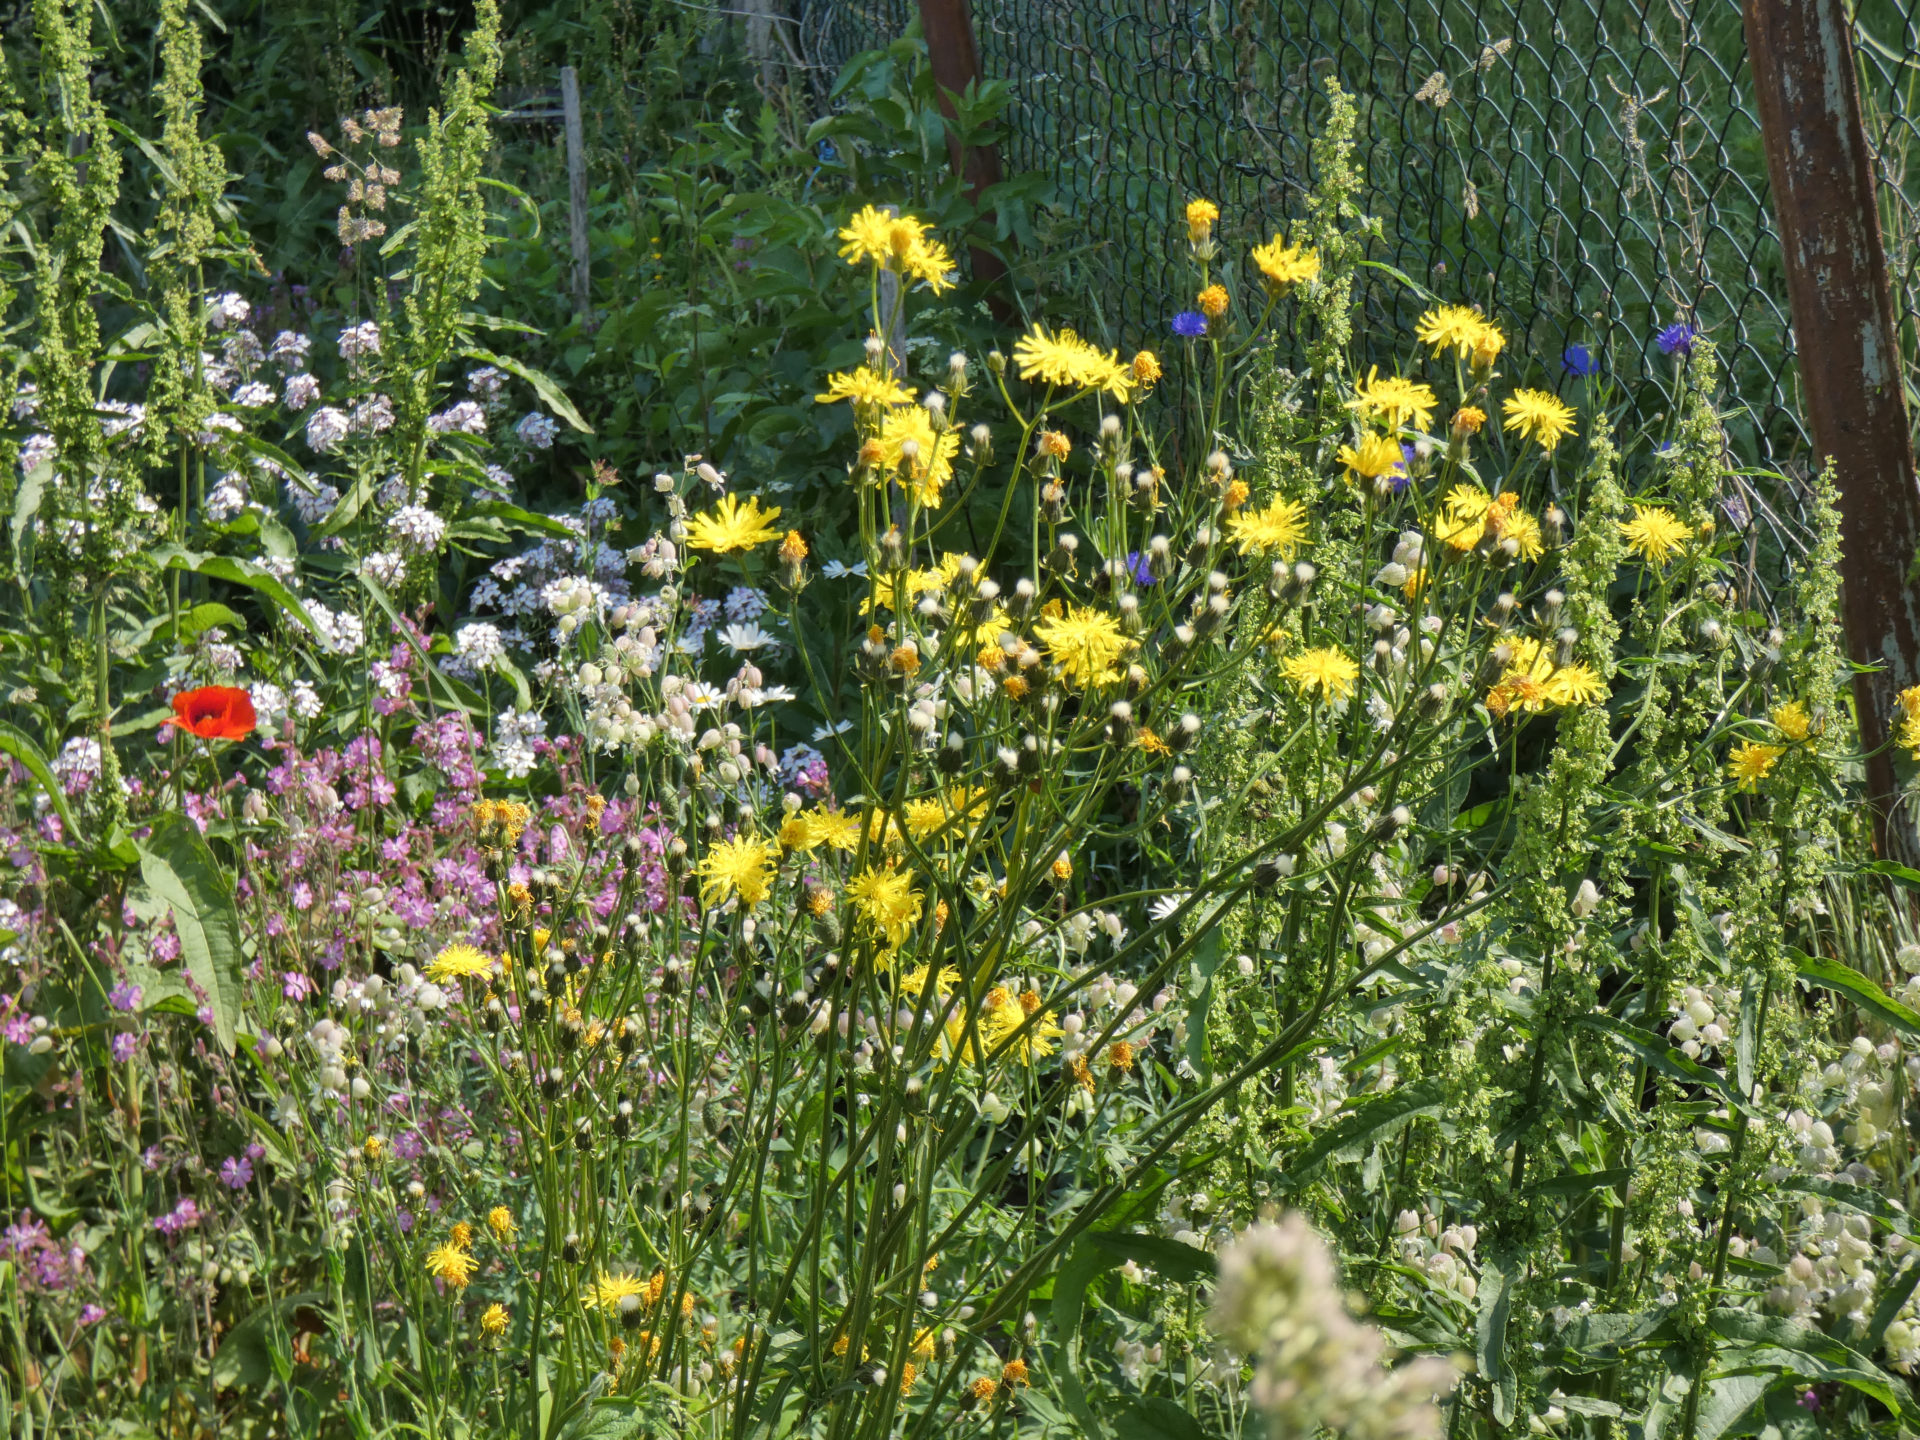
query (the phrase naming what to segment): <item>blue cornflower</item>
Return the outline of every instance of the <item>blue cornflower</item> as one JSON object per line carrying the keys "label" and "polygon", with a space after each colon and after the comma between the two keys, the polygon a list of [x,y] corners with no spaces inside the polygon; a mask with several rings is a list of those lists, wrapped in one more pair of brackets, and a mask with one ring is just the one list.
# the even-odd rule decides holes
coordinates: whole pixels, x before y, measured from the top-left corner
{"label": "blue cornflower", "polygon": [[1685,322],[1676,322],[1659,331],[1656,337],[1656,344],[1663,354],[1690,356],[1692,345],[1697,333],[1693,326]]}
{"label": "blue cornflower", "polygon": [[1182,311],[1175,315],[1171,323],[1172,330],[1175,335],[1184,338],[1194,338],[1203,337],[1207,332],[1207,318],[1198,311]]}
{"label": "blue cornflower", "polygon": [[1128,552],[1127,563],[1129,571],[1136,584],[1142,587],[1150,587],[1156,583],[1147,556],[1142,552],[1136,550]]}
{"label": "blue cornflower", "polygon": [[1596,374],[1600,366],[1588,347],[1582,344],[1573,344],[1565,348],[1562,359],[1563,371],[1572,376],[1584,378]]}

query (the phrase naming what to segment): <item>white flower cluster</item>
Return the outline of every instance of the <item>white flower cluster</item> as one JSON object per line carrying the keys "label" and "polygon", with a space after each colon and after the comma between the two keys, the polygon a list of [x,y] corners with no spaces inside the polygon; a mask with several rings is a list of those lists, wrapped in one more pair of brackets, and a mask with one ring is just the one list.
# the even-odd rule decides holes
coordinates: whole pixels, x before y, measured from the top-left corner
{"label": "white flower cluster", "polygon": [[509,778],[520,779],[531,773],[537,759],[533,742],[545,734],[546,721],[538,712],[508,709],[495,718],[493,738],[489,753],[490,765],[503,771]]}
{"label": "white flower cluster", "polygon": [[1448,1225],[1442,1228],[1439,1217],[1428,1211],[1418,1213],[1407,1208],[1399,1212],[1396,1221],[1397,1244],[1404,1263],[1423,1272],[1437,1286],[1471,1302],[1477,1296],[1477,1278],[1474,1270],[1478,1231],[1474,1225]]}
{"label": "white flower cluster", "polygon": [[1669,1038],[1690,1058],[1698,1060],[1705,1052],[1717,1049],[1731,1039],[1736,1028],[1738,996],[1726,987],[1718,985],[1699,986],[1689,985],[1683,989],[1680,1000],[1669,1008],[1676,1017],[1668,1030]]}
{"label": "white flower cluster", "polygon": [[359,617],[346,609],[334,613],[316,601],[308,600],[305,607],[315,624],[315,643],[323,653],[344,656],[358,653],[365,644],[365,629]]}
{"label": "white flower cluster", "polygon": [[1250,1396],[1276,1437],[1313,1435],[1324,1426],[1352,1440],[1414,1440],[1439,1435],[1441,1417],[1433,1397],[1451,1391],[1455,1377],[1447,1362],[1427,1356],[1390,1371],[1385,1368],[1386,1343],[1379,1330],[1354,1318],[1339,1282],[1331,1250],[1297,1212],[1274,1223],[1250,1227],[1222,1252],[1210,1324],[1231,1349],[1253,1355],[1255,1371]]}
{"label": "white flower cluster", "polygon": [[523,417],[514,427],[514,434],[531,449],[543,450],[551,447],[558,432],[558,425],[549,417],[534,411]]}

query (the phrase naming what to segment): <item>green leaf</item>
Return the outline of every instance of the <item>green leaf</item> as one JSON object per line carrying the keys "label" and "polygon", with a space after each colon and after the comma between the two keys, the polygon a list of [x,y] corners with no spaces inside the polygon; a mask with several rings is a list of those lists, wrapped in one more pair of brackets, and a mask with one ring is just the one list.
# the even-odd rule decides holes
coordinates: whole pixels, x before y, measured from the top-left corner
{"label": "green leaf", "polygon": [[470,513],[480,516],[491,517],[535,533],[570,539],[575,538],[575,532],[559,521],[512,504],[499,501],[481,501],[472,506]]}
{"label": "green leaf", "polygon": [[177,816],[156,827],[150,839],[139,846],[142,875],[151,893],[171,909],[188,972],[206,995],[219,1044],[228,1055],[234,1053],[236,1026],[242,995],[242,960],[239,918],[225,875],[197,829],[189,821]]}
{"label": "green leaf", "polygon": [[561,1431],[561,1440],[625,1440],[641,1426],[641,1416],[632,1401],[620,1398],[604,1400],[591,1406],[573,1418]]}
{"label": "green leaf", "polygon": [[1682,1081],[1707,1087],[1739,1103],[1725,1077],[1692,1059],[1657,1033],[1645,1030],[1606,1014],[1590,1014],[1575,1017],[1573,1023],[1611,1035],[1651,1067]]}
{"label": "green leaf", "polygon": [[1909,1427],[1920,1427],[1920,1411],[1903,1385],[1893,1380],[1863,1355],[1836,1338],[1805,1322],[1733,1309],[1716,1309],[1707,1317],[1710,1327],[1724,1338],[1738,1343],[1738,1348],[1726,1351],[1723,1358],[1729,1369],[1775,1366],[1783,1373],[1831,1383],[1844,1384],[1874,1398],[1898,1413]]}
{"label": "green leaf", "polygon": [[1173,1400],[1158,1396],[1131,1398],[1115,1415],[1114,1433],[1119,1440],[1209,1440],[1207,1433],[1193,1416]]}
{"label": "green leaf", "polygon": [[1211,1065],[1207,1043],[1207,1023],[1214,991],[1213,978],[1222,959],[1223,947],[1220,930],[1216,927],[1209,930],[1195,947],[1192,962],[1202,976],[1197,993],[1191,997],[1186,1016],[1187,1033],[1186,1059],[1205,1085],[1211,1081]]}
{"label": "green leaf", "polygon": [[448,676],[436,666],[419,642],[412,626],[404,623],[397,608],[383,586],[363,572],[359,576],[360,582],[415,652],[431,695],[435,687],[439,689],[441,702],[470,714],[483,714],[485,709],[483,699],[470,688]]}
{"label": "green leaf", "polygon": [[545,405],[577,431],[588,434],[594,432],[565,395],[555,380],[544,372],[521,362],[483,349],[473,348],[462,352],[465,357],[495,366],[523,380],[533,388]]}
{"label": "green leaf", "polygon": [[1879,875],[1893,880],[1897,883],[1908,888],[1920,889],[1920,871],[1893,861],[1883,860],[1868,863],[1860,867],[1862,872]]}
{"label": "green leaf", "polygon": [[1164,1236],[1106,1231],[1092,1231],[1085,1238],[1093,1244],[1124,1261],[1129,1259],[1148,1266],[1178,1281],[1211,1279],[1216,1273],[1216,1260],[1210,1253]]}
{"label": "green leaf", "polygon": [[1476,1325],[1476,1360],[1480,1375],[1485,1378],[1492,1392],[1492,1412],[1496,1421],[1503,1426],[1513,1422],[1517,1398],[1517,1379],[1506,1355],[1506,1332],[1511,1306],[1512,1290],[1521,1273],[1509,1255],[1491,1255],[1483,1264],[1478,1296],[1479,1310]]}
{"label": "green leaf", "polygon": [[192,607],[181,618],[181,627],[184,634],[194,638],[213,628],[222,627],[244,631],[246,627],[243,617],[228,607],[216,602],[206,602]]}
{"label": "green leaf", "polygon": [[1800,978],[1812,984],[1849,996],[1865,1011],[1902,1033],[1920,1037],[1920,1014],[1890,997],[1870,978],[1836,961],[1790,950],[1796,961]]}
{"label": "green leaf", "polygon": [[214,1359],[212,1375],[215,1388],[256,1387],[268,1384],[275,1378],[273,1340],[297,1309],[323,1307],[326,1297],[321,1292],[309,1291],[286,1296],[261,1307],[226,1334]]}
{"label": "green leaf", "polygon": [[1739,1425],[1763,1405],[1766,1394],[1778,1383],[1778,1376],[1762,1373],[1721,1374],[1710,1379],[1696,1419],[1695,1440],[1716,1440]]}
{"label": "green leaf", "polygon": [[1388,1138],[1416,1117],[1438,1114],[1444,1109],[1445,1093],[1438,1079],[1428,1079],[1404,1086],[1341,1117],[1287,1165],[1282,1183],[1291,1189],[1301,1185],[1329,1160],[1347,1161],[1361,1159],[1369,1145]]}
{"label": "green leaf", "polygon": [[254,562],[234,557],[202,554],[169,543],[155,550],[155,558],[165,569],[179,569],[250,588],[271,601],[283,611],[297,619],[311,633],[317,635],[319,631],[300,599],[277,577]]}
{"label": "green leaf", "polygon": [[1869,1353],[1879,1348],[1888,1327],[1898,1315],[1920,1281],[1920,1261],[1907,1265],[1882,1295],[1869,1324],[1863,1347]]}
{"label": "green leaf", "polygon": [[10,755],[26,769],[41,786],[55,812],[59,815],[68,838],[77,840],[80,832],[67,801],[65,793],[42,751],[25,733],[9,723],[0,720],[0,751]]}
{"label": "green leaf", "polygon": [[46,487],[52,476],[51,462],[41,462],[23,477],[16,493],[14,508],[10,523],[11,548],[16,575],[20,570],[20,542],[27,528],[36,516]]}

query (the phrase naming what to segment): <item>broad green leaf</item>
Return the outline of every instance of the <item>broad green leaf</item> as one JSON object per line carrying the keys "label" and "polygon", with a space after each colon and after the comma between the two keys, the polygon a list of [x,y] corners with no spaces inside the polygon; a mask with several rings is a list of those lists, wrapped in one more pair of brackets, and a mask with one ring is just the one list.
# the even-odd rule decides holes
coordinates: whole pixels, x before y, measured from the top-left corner
{"label": "broad green leaf", "polygon": [[1208,1252],[1164,1236],[1092,1230],[1085,1238],[1095,1246],[1123,1260],[1129,1259],[1148,1266],[1178,1281],[1209,1279],[1216,1273],[1215,1257]]}
{"label": "broad green leaf", "polygon": [[171,909],[187,970],[206,995],[220,1047],[229,1054],[234,1053],[236,1025],[242,994],[242,961],[239,919],[229,884],[213,854],[191,822],[177,816],[157,827],[140,849],[141,873],[150,891]]}
{"label": "broad green leaf", "polygon": [[1809,983],[1846,995],[1871,1015],[1907,1035],[1920,1036],[1920,1014],[1889,996],[1870,978],[1836,961],[1792,951],[1801,978]]}
{"label": "broad green leaf", "polygon": [[1114,1433],[1119,1440],[1209,1440],[1208,1434],[1194,1417],[1173,1400],[1157,1395],[1126,1400],[1114,1415]]}
{"label": "broad green leaf", "polygon": [[1692,1059],[1660,1035],[1605,1014],[1591,1014],[1575,1017],[1573,1023],[1611,1035],[1650,1066],[1676,1079],[1709,1088],[1731,1099],[1736,1099],[1725,1077]]}
{"label": "broad green leaf", "polygon": [[1778,1376],[1762,1373],[1721,1374],[1710,1379],[1696,1419],[1695,1440],[1717,1440],[1762,1406],[1766,1395],[1779,1381]]}
{"label": "broad green leaf", "polygon": [[551,376],[520,361],[477,348],[462,351],[464,357],[495,366],[523,380],[533,388],[544,404],[574,429],[587,434],[593,433],[592,427],[587,423]]}
{"label": "broad green leaf", "polygon": [[9,723],[0,720],[0,751],[10,755],[24,767],[42,787],[52,807],[61,819],[68,840],[77,840],[80,832],[67,801],[65,793],[42,751],[25,733]]}
{"label": "broad green leaf", "polygon": [[1490,1255],[1483,1264],[1478,1296],[1479,1306],[1475,1332],[1477,1367],[1491,1389],[1493,1418],[1501,1425],[1512,1424],[1517,1398],[1517,1380],[1506,1353],[1506,1332],[1511,1306],[1511,1291],[1522,1272],[1510,1255]]}
{"label": "broad green leaf", "polygon": [[21,479],[16,495],[10,526],[11,548],[16,575],[20,569],[20,544],[23,536],[37,514],[46,487],[52,476],[51,462],[42,462],[31,470]]}
{"label": "broad green leaf", "polygon": [[1851,1346],[1807,1323],[1779,1316],[1765,1316],[1742,1310],[1715,1309],[1707,1319],[1714,1332],[1737,1344],[1722,1353],[1728,1369],[1775,1366],[1784,1373],[1826,1382],[1844,1384],[1874,1398],[1901,1415],[1908,1427],[1920,1427],[1920,1406],[1916,1406],[1904,1384],[1894,1380]]}
{"label": "broad green leaf", "polygon": [[1907,888],[1920,889],[1920,871],[1893,861],[1883,860],[1868,863],[1860,867],[1862,872],[1886,877]]}
{"label": "broad green leaf", "polygon": [[321,1292],[309,1291],[282,1297],[265,1305],[243,1320],[224,1336],[214,1358],[212,1378],[216,1388],[257,1387],[271,1383],[276,1374],[273,1358],[273,1341],[298,1309],[323,1307],[327,1299]]}
{"label": "broad green leaf", "polygon": [[179,569],[253,589],[300,622],[310,633],[319,634],[318,629],[299,598],[277,577],[254,562],[234,557],[202,554],[169,543],[155,550],[155,558],[165,569]]}
{"label": "broad green leaf", "polygon": [[1360,1159],[1369,1145],[1389,1137],[1416,1117],[1438,1114],[1444,1109],[1445,1093],[1439,1081],[1428,1079],[1396,1089],[1386,1097],[1369,1102],[1340,1118],[1287,1164],[1283,1183],[1290,1188],[1303,1184],[1327,1161]]}

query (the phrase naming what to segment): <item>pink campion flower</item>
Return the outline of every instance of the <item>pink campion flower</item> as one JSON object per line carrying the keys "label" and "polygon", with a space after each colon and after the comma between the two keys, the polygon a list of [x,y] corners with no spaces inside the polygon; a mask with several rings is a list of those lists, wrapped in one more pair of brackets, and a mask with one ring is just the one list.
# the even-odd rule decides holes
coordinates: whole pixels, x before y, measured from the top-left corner
{"label": "pink campion flower", "polygon": [[79,1314],[79,1323],[84,1327],[90,1327],[97,1324],[108,1317],[109,1312],[98,1304],[92,1303],[86,1303],[82,1308]]}
{"label": "pink campion flower", "polygon": [[138,1009],[143,995],[143,987],[130,983],[122,983],[109,991],[107,998],[110,1005],[116,1010],[123,1012],[130,1012]]}
{"label": "pink campion flower", "polygon": [[220,1164],[220,1179],[227,1188],[237,1191],[246,1187],[253,1179],[253,1168],[251,1162],[244,1157],[229,1157]]}
{"label": "pink campion flower", "polygon": [[131,1060],[137,1052],[141,1037],[133,1032],[117,1032],[110,1041],[110,1050],[115,1063],[125,1063]]}
{"label": "pink campion flower", "polygon": [[194,1200],[190,1197],[183,1197],[171,1212],[156,1219],[152,1226],[163,1234],[171,1237],[198,1226],[202,1217]]}
{"label": "pink campion flower", "polygon": [[303,1001],[313,994],[316,988],[313,981],[301,971],[287,971],[282,974],[282,992],[285,998],[297,1002]]}
{"label": "pink campion flower", "polygon": [[181,956],[181,942],[176,932],[168,929],[157,932],[149,943],[150,952],[155,960],[166,963],[176,960]]}

